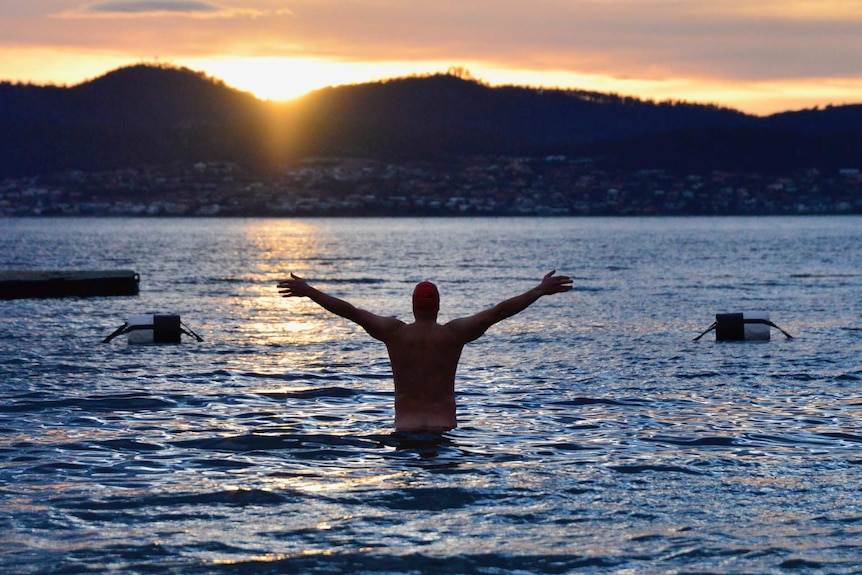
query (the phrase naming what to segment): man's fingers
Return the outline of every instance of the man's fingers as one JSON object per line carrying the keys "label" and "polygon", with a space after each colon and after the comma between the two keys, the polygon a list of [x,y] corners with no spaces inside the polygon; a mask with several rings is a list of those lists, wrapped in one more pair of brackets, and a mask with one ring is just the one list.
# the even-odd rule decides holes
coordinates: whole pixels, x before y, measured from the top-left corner
{"label": "man's fingers", "polygon": [[290,279],[286,279],[280,280],[277,286],[279,293],[283,297],[303,297],[303,287],[305,284],[302,278],[291,272],[290,275]]}
{"label": "man's fingers", "polygon": [[281,279],[277,285],[278,288],[287,288],[293,285],[295,281],[303,281],[301,277],[298,276],[291,272],[290,275],[290,279]]}
{"label": "man's fingers", "polygon": [[573,280],[568,276],[559,276],[553,279],[557,280],[556,285],[556,289],[561,292],[570,291],[573,287]]}

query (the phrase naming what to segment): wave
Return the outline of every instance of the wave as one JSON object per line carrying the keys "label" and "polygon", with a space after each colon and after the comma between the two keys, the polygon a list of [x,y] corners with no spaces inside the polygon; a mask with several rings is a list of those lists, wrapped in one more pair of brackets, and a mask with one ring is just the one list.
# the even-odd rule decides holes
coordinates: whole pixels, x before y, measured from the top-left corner
{"label": "wave", "polygon": [[647,405],[651,402],[646,400],[632,398],[620,399],[597,398],[587,397],[577,397],[572,399],[553,401],[549,402],[548,405],[565,406],[598,405],[630,406]]}
{"label": "wave", "polygon": [[306,450],[318,450],[322,448],[343,447],[365,448],[374,447],[374,443],[366,439],[323,434],[289,434],[285,435],[256,433],[249,433],[240,435],[177,441],[170,444],[186,449],[192,449],[227,452],[246,452],[291,450],[295,452]]}
{"label": "wave", "polygon": [[324,388],[316,388],[293,391],[262,391],[256,392],[256,394],[273,399],[307,399],[336,398],[340,399],[358,396],[362,394],[362,392],[350,389],[339,387],[326,387]]}
{"label": "wave", "polygon": [[[224,489],[203,493],[160,493],[145,492],[138,496],[127,497],[119,496],[103,498],[69,498],[60,504],[60,508],[84,511],[88,513],[110,511],[108,518],[112,517],[114,512],[124,510],[134,510],[148,508],[157,508],[174,509],[186,506],[199,506],[216,505],[239,506],[282,505],[295,499],[296,495],[288,491],[238,488],[236,489]],[[153,516],[152,520],[158,520],[158,516]]]}
{"label": "wave", "polygon": [[698,471],[683,466],[655,464],[632,464],[630,465],[611,465],[609,468],[620,473],[629,474],[636,474],[649,472],[666,473],[680,473],[690,475],[706,475],[702,472]]}
{"label": "wave", "polygon": [[168,409],[175,407],[177,402],[170,399],[139,393],[131,393],[127,394],[116,394],[78,398],[48,399],[37,401],[26,399],[10,398],[11,402],[0,406],[0,413],[8,413],[31,412],[55,409],[62,409],[69,408],[92,412],[149,410]]}
{"label": "wave", "polygon": [[683,446],[690,446],[694,447],[701,446],[734,446],[740,444],[736,438],[716,436],[693,438],[675,438],[658,436],[656,437],[646,438],[645,441]]}

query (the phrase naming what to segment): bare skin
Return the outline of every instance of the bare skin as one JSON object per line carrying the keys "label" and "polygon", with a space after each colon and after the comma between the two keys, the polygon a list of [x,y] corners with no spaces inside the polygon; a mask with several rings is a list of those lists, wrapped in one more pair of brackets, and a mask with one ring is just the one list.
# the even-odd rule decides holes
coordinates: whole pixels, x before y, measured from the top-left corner
{"label": "bare skin", "polygon": [[369,335],[385,344],[389,354],[395,388],[395,428],[399,431],[419,432],[424,431],[443,432],[457,427],[455,396],[455,379],[458,363],[464,346],[480,337],[493,325],[522,311],[544,296],[572,290],[572,279],[567,276],[557,276],[552,270],[532,289],[471,316],[455,319],[445,324],[437,323],[437,310],[422,309],[414,305],[414,323],[407,323],[394,318],[377,315],[314,288],[303,279],[295,275],[278,283],[279,293],[284,297],[307,297],[328,311],[360,325]]}

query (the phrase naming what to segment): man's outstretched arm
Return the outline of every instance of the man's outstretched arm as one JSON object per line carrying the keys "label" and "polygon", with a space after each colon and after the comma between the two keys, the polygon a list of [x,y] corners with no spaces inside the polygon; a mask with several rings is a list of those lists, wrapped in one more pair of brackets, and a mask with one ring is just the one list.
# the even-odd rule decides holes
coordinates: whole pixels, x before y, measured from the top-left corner
{"label": "man's outstretched arm", "polygon": [[383,317],[361,309],[348,302],[325,293],[311,286],[302,278],[291,273],[290,279],[280,281],[277,286],[282,297],[307,297],[328,311],[351,321],[361,326],[375,339],[384,340],[404,323],[394,318]]}
{"label": "man's outstretched arm", "polygon": [[467,341],[472,341],[480,337],[494,324],[519,313],[534,303],[543,296],[570,291],[573,281],[569,276],[555,276],[556,269],[546,274],[537,286],[517,296],[504,300],[493,307],[468,317],[454,320],[446,325],[457,332]]}

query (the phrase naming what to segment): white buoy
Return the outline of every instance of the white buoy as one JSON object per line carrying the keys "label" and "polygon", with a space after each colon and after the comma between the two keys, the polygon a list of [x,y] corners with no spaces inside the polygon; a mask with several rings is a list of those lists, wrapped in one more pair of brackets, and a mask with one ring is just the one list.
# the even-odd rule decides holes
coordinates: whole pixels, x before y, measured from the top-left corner
{"label": "white buoy", "polygon": [[129,320],[104,340],[103,343],[108,343],[118,335],[127,334],[128,344],[155,344],[167,343],[176,344],[181,343],[181,335],[185,334],[195,338],[199,342],[204,340],[182,323],[179,315],[141,314],[130,316]]}
{"label": "white buoy", "polygon": [[131,316],[126,327],[126,332],[128,336],[128,343],[133,344],[164,343],[180,343],[181,339],[180,315],[162,315],[140,314]]}
{"label": "white buoy", "polygon": [[763,311],[742,312],[744,329],[743,340],[748,341],[766,341],[770,340],[769,312]]}

